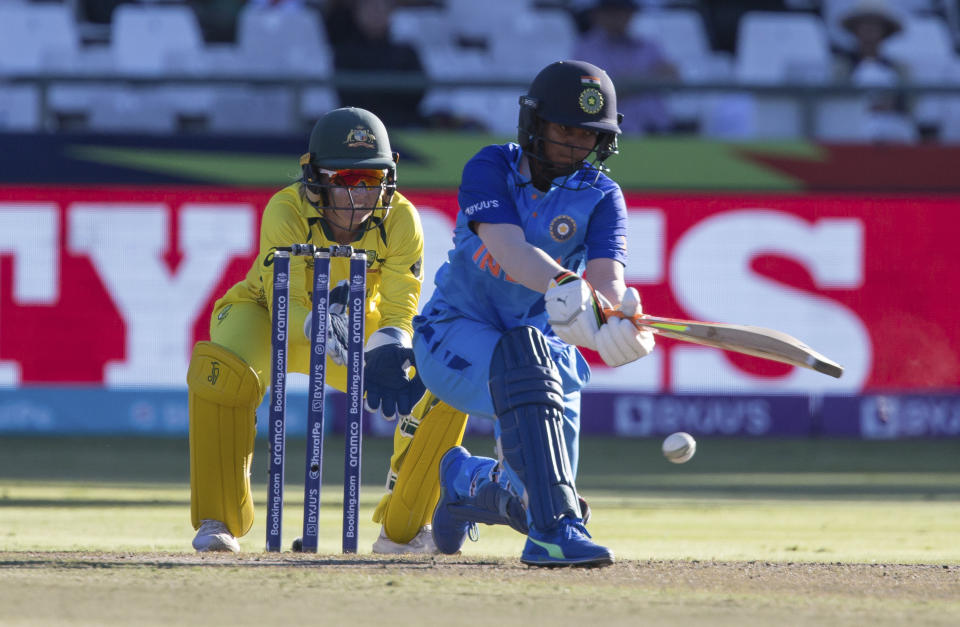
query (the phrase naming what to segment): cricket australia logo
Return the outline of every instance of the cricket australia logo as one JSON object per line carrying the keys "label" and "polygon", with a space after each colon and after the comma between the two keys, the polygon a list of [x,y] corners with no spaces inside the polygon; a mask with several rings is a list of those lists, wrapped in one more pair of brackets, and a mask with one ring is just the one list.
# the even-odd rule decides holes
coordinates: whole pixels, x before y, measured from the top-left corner
{"label": "cricket australia logo", "polygon": [[[372,269],[375,264],[380,260],[377,255],[377,251],[374,249],[366,249],[362,251],[366,253],[366,265],[368,270]],[[357,248],[358,252],[362,249],[358,249]]]}
{"label": "cricket australia logo", "polygon": [[375,148],[376,137],[367,127],[357,126],[349,131],[344,144],[351,148]]}
{"label": "cricket australia logo", "polygon": [[602,109],[604,104],[604,100],[600,91],[592,86],[582,90],[579,96],[579,104],[582,110],[589,114],[594,115],[598,114]]}
{"label": "cricket australia logo", "polygon": [[553,239],[558,242],[568,241],[575,233],[577,228],[576,222],[570,216],[562,215],[551,221],[550,228],[550,234]]}

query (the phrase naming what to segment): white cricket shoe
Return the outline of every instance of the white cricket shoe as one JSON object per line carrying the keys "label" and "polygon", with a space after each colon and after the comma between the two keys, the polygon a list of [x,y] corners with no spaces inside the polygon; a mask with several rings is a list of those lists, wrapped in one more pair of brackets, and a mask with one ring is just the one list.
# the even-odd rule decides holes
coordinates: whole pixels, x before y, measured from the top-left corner
{"label": "white cricket shoe", "polygon": [[433,539],[432,528],[429,524],[422,527],[416,536],[408,544],[402,544],[395,542],[388,538],[383,527],[381,527],[380,535],[373,545],[372,552],[376,554],[402,554],[406,553],[417,554],[440,554]]}
{"label": "white cricket shoe", "polygon": [[196,551],[201,552],[240,552],[240,546],[237,540],[228,530],[224,523],[215,520],[205,519],[198,530],[192,544]]}

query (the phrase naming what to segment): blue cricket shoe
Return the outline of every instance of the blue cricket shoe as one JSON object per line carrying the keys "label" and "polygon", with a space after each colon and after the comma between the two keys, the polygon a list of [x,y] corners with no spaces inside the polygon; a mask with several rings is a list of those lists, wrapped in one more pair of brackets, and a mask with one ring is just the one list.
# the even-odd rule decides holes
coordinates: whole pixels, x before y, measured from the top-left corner
{"label": "blue cricket shoe", "polygon": [[450,506],[458,504],[459,499],[453,487],[453,483],[462,462],[470,457],[468,451],[459,445],[448,450],[441,459],[439,470],[441,491],[440,497],[432,519],[433,536],[435,544],[441,553],[452,555],[458,553],[463,545],[470,530],[474,523],[454,514]]}
{"label": "blue cricket shoe", "polygon": [[568,517],[564,517],[556,528],[543,533],[531,527],[521,558],[522,563],[533,566],[556,567],[570,566],[589,567],[600,567],[612,564],[614,559],[613,554],[610,550],[591,541],[591,536],[584,526],[582,520]]}

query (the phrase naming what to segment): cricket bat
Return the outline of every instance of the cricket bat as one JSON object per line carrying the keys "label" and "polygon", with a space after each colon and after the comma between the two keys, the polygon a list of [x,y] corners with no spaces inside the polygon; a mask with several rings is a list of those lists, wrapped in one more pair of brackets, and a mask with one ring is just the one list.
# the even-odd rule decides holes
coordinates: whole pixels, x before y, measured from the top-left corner
{"label": "cricket bat", "polygon": [[[646,315],[640,315],[629,318],[636,326],[648,328],[660,335],[682,341],[699,344],[785,363],[810,369],[837,378],[842,377],[843,367],[790,335],[779,331],[761,327],[720,323],[683,320]],[[623,317],[621,313],[606,309],[605,315]]]}

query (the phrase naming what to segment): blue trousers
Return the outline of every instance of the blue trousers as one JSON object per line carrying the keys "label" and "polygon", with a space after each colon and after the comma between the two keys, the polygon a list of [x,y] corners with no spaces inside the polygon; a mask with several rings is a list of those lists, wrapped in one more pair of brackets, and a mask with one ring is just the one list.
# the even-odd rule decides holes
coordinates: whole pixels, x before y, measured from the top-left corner
{"label": "blue trousers", "polygon": [[[451,406],[474,417],[482,417],[495,420],[495,432],[499,440],[499,430],[489,389],[490,367],[493,352],[504,330],[492,324],[452,313],[436,303],[436,296],[426,308],[424,315],[415,317],[413,346],[415,353],[417,370],[429,390]],[[547,335],[551,356],[558,368],[564,391],[564,435],[572,471],[575,479],[578,465],[581,390],[590,379],[589,365],[577,349],[553,336]],[[511,479],[519,483],[514,474]]]}

